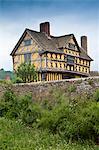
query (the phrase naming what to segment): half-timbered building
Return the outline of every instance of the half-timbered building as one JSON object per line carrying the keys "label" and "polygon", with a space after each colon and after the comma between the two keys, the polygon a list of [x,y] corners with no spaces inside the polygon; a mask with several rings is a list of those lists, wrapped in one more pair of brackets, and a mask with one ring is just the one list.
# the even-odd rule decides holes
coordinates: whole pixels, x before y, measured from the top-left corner
{"label": "half-timbered building", "polygon": [[86,77],[89,76],[90,72],[90,62],[93,60],[88,56],[87,51],[87,37],[82,35],[81,40],[81,46],[79,46],[79,45],[74,35],[75,34],[71,34],[60,36],[54,36],[50,35],[50,24],[49,22],[45,22],[40,24],[40,32],[34,31],[35,30],[25,29],[25,30],[18,42],[11,53],[11,54],[13,61],[13,67],[14,71],[16,71],[19,65],[24,62],[31,62],[31,64],[34,64],[37,71],[37,81],[42,81],[47,80],[45,81],[58,80],[70,78]]}

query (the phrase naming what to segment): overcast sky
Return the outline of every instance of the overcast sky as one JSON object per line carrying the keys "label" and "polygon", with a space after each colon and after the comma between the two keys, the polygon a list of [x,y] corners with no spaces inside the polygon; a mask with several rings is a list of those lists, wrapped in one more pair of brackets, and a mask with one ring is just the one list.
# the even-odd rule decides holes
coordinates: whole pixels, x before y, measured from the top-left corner
{"label": "overcast sky", "polygon": [[80,36],[85,35],[88,37],[88,53],[94,60],[91,65],[91,70],[98,70],[99,72],[99,1],[97,0],[0,0],[0,68],[4,68],[6,70],[12,70],[12,59],[10,55],[10,54],[13,49],[15,45],[26,28],[28,28],[39,31],[39,23],[43,22],[44,21],[49,21],[51,25],[51,34],[57,36],[73,33],[77,39],[80,46]]}

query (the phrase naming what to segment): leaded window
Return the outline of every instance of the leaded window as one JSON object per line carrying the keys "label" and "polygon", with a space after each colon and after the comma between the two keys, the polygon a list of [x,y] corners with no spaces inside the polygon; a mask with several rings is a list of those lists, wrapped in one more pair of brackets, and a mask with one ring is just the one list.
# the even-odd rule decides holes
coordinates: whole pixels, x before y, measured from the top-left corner
{"label": "leaded window", "polygon": [[32,42],[30,38],[29,40],[25,40],[24,43],[25,46],[31,45],[31,41]]}
{"label": "leaded window", "polygon": [[24,54],[24,61],[27,62],[31,62],[31,54],[29,52],[28,54]]}
{"label": "leaded window", "polygon": [[75,49],[75,45],[71,43],[69,43],[69,48],[71,49]]}
{"label": "leaded window", "polygon": [[67,63],[74,63],[74,57],[72,56],[67,56]]}

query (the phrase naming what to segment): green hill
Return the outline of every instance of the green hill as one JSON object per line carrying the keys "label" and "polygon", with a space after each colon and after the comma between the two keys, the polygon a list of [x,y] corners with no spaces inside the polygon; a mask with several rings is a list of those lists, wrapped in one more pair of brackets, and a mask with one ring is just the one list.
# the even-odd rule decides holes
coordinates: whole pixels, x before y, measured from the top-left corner
{"label": "green hill", "polygon": [[13,79],[14,75],[15,74],[11,71],[5,71],[4,69],[0,69],[0,80],[6,79],[7,75],[8,76],[11,78],[9,79]]}

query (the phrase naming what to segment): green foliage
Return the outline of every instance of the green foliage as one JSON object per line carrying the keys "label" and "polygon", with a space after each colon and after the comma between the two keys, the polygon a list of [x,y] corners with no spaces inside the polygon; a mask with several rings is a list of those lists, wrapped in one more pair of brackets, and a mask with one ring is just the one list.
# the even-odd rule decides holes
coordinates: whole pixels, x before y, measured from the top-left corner
{"label": "green foliage", "polygon": [[39,105],[36,105],[38,104],[32,102],[32,98],[30,94],[23,96],[21,96],[17,97],[9,88],[4,94],[4,95],[0,103],[0,116],[2,117],[6,117],[12,119],[18,119],[22,121],[22,122],[30,125],[31,124],[34,122],[36,122],[36,119],[39,118],[41,111],[40,113],[40,109]]}
{"label": "green foliage", "polygon": [[17,118],[18,116],[18,112],[19,114],[18,109],[16,106],[17,106],[17,98],[15,94],[9,89],[4,93],[4,96],[2,100],[1,98],[0,107],[0,116],[4,116],[10,118]]}
{"label": "green foliage", "polygon": [[97,89],[94,94],[94,98],[98,103],[99,101],[99,89]]}
{"label": "green foliage", "polygon": [[81,78],[75,82],[77,83],[78,84],[82,83],[82,79]]}
{"label": "green foliage", "polygon": [[9,88],[4,94],[4,95],[0,103],[0,116],[3,117],[12,119],[17,120],[17,121],[37,129],[38,130],[39,129],[43,131],[47,131],[55,136],[56,135],[60,136],[63,139],[69,141],[81,141],[90,140],[94,142],[96,142],[97,139],[99,134],[99,102],[95,100],[94,100],[90,97],[86,98],[85,100],[85,96],[83,101],[83,97],[79,99],[79,97],[75,97],[78,98],[74,101],[70,101],[62,95],[62,91],[58,93],[56,91],[55,95],[56,99],[51,104],[49,101],[37,102],[33,102],[32,98],[31,94],[30,94],[23,96],[16,96]]}
{"label": "green foliage", "polygon": [[30,63],[22,63],[18,68],[16,73],[17,75],[17,77],[21,78],[23,82],[33,82],[37,80],[37,74],[35,68],[35,66],[29,62]]}
{"label": "green foliage", "polygon": [[13,81],[13,83],[23,83],[23,82],[22,78],[18,77],[15,77]]}
{"label": "green foliage", "polygon": [[76,90],[76,86],[73,84],[68,87],[68,90],[71,94],[71,92],[75,92]]}
{"label": "green foliage", "polygon": [[32,125],[34,122],[35,124],[37,120],[37,118],[38,120],[41,115],[41,109],[39,105],[38,105],[34,102],[33,104],[31,95],[26,95],[22,97],[21,96],[20,103],[20,108],[21,106],[20,111],[20,115],[23,122],[27,124]]}
{"label": "green foliage", "polygon": [[94,80],[93,79],[89,79],[88,81],[89,85],[92,85],[90,86],[94,85]]}
{"label": "green foliage", "polygon": [[10,76],[11,80],[14,78],[14,73],[10,71],[5,71],[4,69],[0,69],[0,79],[3,80],[5,79],[7,75]]}
{"label": "green foliage", "polygon": [[70,139],[73,140],[79,140],[83,139],[84,140],[88,139],[93,140],[95,141],[98,135],[99,131],[99,117],[98,119],[99,113],[99,104],[95,102],[88,103],[84,104],[86,102],[82,103],[79,103],[79,105],[75,105],[71,103],[72,104],[67,104],[63,102],[61,104],[54,107],[53,110],[47,110],[44,114],[41,119],[38,123],[38,127],[45,129],[49,129],[50,131],[51,132],[55,134],[57,133],[64,138],[68,140]]}
{"label": "green foliage", "polygon": [[54,135],[46,130],[44,130],[42,131],[35,128],[33,128],[27,127],[20,122],[18,121],[13,120],[13,121],[6,118],[0,118],[0,149],[3,150],[38,150],[98,150],[98,146],[95,146],[95,145],[88,142],[82,143],[74,142],[76,143],[70,143],[72,142],[67,143],[66,140],[65,140],[58,135],[59,134]]}
{"label": "green foliage", "polygon": [[12,85],[12,81],[10,80],[0,80],[0,84],[3,85],[3,84],[6,85]]}

